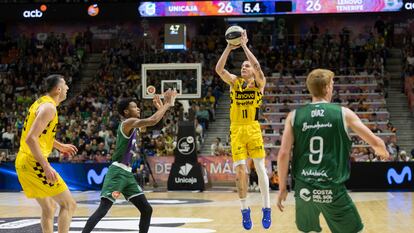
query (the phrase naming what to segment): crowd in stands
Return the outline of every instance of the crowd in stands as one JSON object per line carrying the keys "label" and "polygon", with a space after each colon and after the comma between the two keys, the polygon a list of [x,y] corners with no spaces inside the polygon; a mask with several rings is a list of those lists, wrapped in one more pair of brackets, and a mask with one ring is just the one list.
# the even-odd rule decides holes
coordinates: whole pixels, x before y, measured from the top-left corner
{"label": "crowd in stands", "polygon": [[[77,35],[74,43],[70,43],[70,41],[65,34],[45,33],[40,33],[36,35],[34,33],[29,37],[22,35],[13,38],[7,35],[0,41],[0,85],[2,88],[0,95],[0,130],[1,134],[0,141],[0,148],[7,149],[14,151],[18,148],[20,135],[22,130],[26,111],[41,92],[43,78],[50,73],[59,73],[65,76],[68,83],[70,83],[78,78],[82,61],[85,51],[82,32]],[[13,152],[10,156],[14,156]]]}
{"label": "crowd in stands", "polygon": [[305,33],[300,35],[291,35],[287,32],[284,19],[280,19],[277,23],[276,31],[277,35],[273,46],[268,46],[271,42],[268,41],[269,37],[265,33],[272,34],[271,29],[272,27],[265,23],[255,25],[257,26],[249,29],[249,34],[254,35],[252,38],[255,53],[265,58],[262,62],[265,68],[264,70],[265,74],[269,75],[273,73],[304,75],[314,68],[324,67],[332,70],[338,75],[354,75],[363,72],[370,74],[377,73],[383,73],[385,64],[387,51],[386,42],[387,38],[394,36],[388,33],[387,37],[381,28],[376,32],[374,27],[355,36],[350,28],[344,27],[339,34],[332,33],[328,29],[322,32],[316,23]]}
{"label": "crowd in stands", "polygon": [[[117,110],[116,105],[120,98],[134,98],[139,104],[142,118],[148,117],[155,112],[152,101],[141,99],[141,63],[202,63],[202,98],[189,101],[189,109],[185,108],[186,104],[177,101],[174,107],[157,126],[149,129],[142,129],[136,152],[142,156],[162,156],[173,155],[179,120],[189,120],[195,122],[198,149],[200,149],[210,125],[215,119],[215,109],[218,101],[228,87],[214,74],[214,67],[226,44],[220,30],[213,28],[200,33],[189,41],[189,49],[181,52],[173,52],[165,50],[153,40],[143,40],[127,34],[123,34],[116,38],[117,43],[103,50],[99,69],[91,83],[84,87],[83,91],[59,107],[59,129],[56,137],[63,142],[76,145],[80,151],[74,156],[53,152],[52,157],[62,162],[109,162],[114,150],[117,130],[121,117]],[[298,99],[280,96],[284,94],[307,94],[306,88],[298,77],[317,67],[331,68],[338,75],[372,75],[372,79],[359,81],[359,84],[377,84],[374,89],[358,87],[336,90],[334,101],[361,112],[370,112],[386,110],[384,106],[370,105],[362,94],[372,93],[378,93],[383,99],[389,82],[384,72],[387,51],[386,38],[383,33],[372,30],[355,36],[350,29],[344,28],[338,36],[327,31],[321,32],[317,25],[313,25],[307,33],[291,41],[283,22],[278,22],[277,33],[274,47],[268,35],[272,35],[270,22],[247,26],[253,51],[258,57],[267,76],[277,77],[274,82],[269,81],[264,102],[263,113],[270,112],[266,108],[268,104],[283,104],[277,112],[288,113],[294,104],[303,103],[304,99]],[[49,34],[38,37],[33,35],[29,38],[22,36],[15,39],[7,38],[0,41],[1,62],[0,85],[6,90],[0,94],[0,129],[2,133],[0,147],[16,152],[27,107],[39,96],[42,78],[50,73],[62,73],[70,83],[78,78],[84,54],[91,50],[91,43],[87,33],[79,33],[72,44],[64,35]],[[217,155],[229,154],[226,139],[217,139],[216,146],[212,146],[212,154]],[[370,148],[354,148],[353,155],[367,156],[367,160],[374,160]],[[183,82],[183,91],[194,92],[194,74],[189,73],[189,82]],[[386,139],[389,150],[397,154],[398,148],[394,136]],[[348,79],[338,79],[335,83],[346,84],[356,83]],[[355,97],[339,98],[340,94],[361,94]],[[395,133],[396,129],[389,122],[386,131]],[[174,78],[174,74],[155,73],[151,75],[167,75],[166,79]],[[261,123],[274,122],[263,114]],[[361,144],[358,138],[353,138],[354,144]],[[228,69],[239,69],[230,63]],[[281,140],[277,140],[271,144],[277,146]],[[373,132],[385,129],[373,128]],[[283,116],[276,121],[283,122]],[[277,133],[281,134],[283,129],[278,129]],[[276,153],[270,149],[268,153]]]}
{"label": "crowd in stands", "polygon": [[[63,155],[59,160],[74,162],[108,162],[114,150],[116,133],[121,118],[116,107],[117,102],[122,98],[132,98],[138,101],[142,119],[151,116],[156,110],[151,100],[141,99],[141,90],[140,63],[133,62],[137,60],[148,63],[170,63],[174,61],[182,63],[192,63],[198,61],[202,61],[203,53],[188,50],[184,53],[168,52],[152,46],[144,46],[136,41],[119,38],[119,44],[103,51],[100,67],[95,77],[82,93],[60,109],[60,123],[61,127],[58,131],[57,138],[61,141],[77,145],[79,150],[76,156]],[[141,130],[141,139],[138,144],[136,153],[145,156],[162,156],[173,155],[178,127],[178,121],[187,120],[196,121],[197,142],[200,147],[203,140],[203,132],[208,129],[209,122],[214,120],[214,110],[216,101],[223,91],[223,84],[207,69],[203,74],[202,92],[203,98],[191,102],[191,107],[185,114],[182,104],[178,101],[173,109],[168,112],[161,122],[155,128]],[[188,81],[183,84],[183,93],[194,93],[195,77],[188,77]],[[148,52],[149,56],[142,56],[144,47],[154,49]],[[168,75],[165,79],[169,79],[168,73],[156,73],[152,75]],[[211,65],[209,60],[202,64],[206,66]],[[157,86],[156,82],[150,84]],[[158,56],[152,56],[155,52]]]}
{"label": "crowd in stands", "polygon": [[404,31],[403,38],[403,43],[402,54],[403,58],[402,65],[404,70],[403,71],[405,76],[413,76],[414,74],[414,44],[413,46],[414,41],[413,32],[412,32],[408,29]]}

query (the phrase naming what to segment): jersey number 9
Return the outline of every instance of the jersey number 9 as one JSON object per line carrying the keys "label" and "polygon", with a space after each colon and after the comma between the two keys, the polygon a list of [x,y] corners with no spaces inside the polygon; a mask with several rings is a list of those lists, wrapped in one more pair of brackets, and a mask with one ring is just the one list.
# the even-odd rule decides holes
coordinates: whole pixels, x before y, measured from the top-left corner
{"label": "jersey number 9", "polygon": [[[323,138],[319,136],[315,136],[310,139],[310,152],[312,153],[309,157],[309,159],[310,163],[314,164],[318,164],[321,163],[323,155]],[[315,142],[319,142],[319,149],[315,149]],[[316,159],[314,158],[317,157]]]}

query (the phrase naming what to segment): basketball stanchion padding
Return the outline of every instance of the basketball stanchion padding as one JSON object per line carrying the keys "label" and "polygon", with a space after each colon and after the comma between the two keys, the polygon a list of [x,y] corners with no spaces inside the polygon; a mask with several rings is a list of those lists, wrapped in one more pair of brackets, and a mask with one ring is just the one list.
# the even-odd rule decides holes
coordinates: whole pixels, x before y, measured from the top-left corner
{"label": "basketball stanchion padding", "polygon": [[194,122],[183,121],[178,124],[179,128],[178,131],[177,144],[176,148],[174,152],[175,156],[175,160],[172,165],[170,173],[168,179],[168,184],[167,186],[168,190],[204,190],[204,181],[202,172],[202,168],[200,163],[198,163],[195,136],[195,131]]}

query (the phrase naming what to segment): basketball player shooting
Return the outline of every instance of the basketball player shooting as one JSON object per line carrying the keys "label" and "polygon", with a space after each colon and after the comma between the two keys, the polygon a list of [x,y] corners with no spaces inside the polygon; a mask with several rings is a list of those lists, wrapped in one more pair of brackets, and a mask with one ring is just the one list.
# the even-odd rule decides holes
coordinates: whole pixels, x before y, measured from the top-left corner
{"label": "basketball player shooting", "polygon": [[[271,224],[271,212],[269,196],[269,180],[265,168],[265,153],[261,129],[258,120],[259,109],[262,102],[262,97],[266,83],[266,79],[261,69],[259,62],[247,46],[248,39],[246,31],[244,29],[241,34],[240,45],[234,45],[228,44],[216,66],[216,71],[223,81],[230,85],[231,92],[230,93],[231,102],[230,111],[230,126],[231,148],[233,161],[236,171],[236,183],[241,205],[242,219],[242,225],[246,230],[250,230],[252,226],[250,215],[250,209],[246,203],[247,189],[247,181],[248,177],[246,163],[246,158],[252,158],[258,175],[260,190],[263,199],[262,218],[262,226],[267,230]],[[228,57],[231,51],[240,47],[242,48],[247,58],[242,64],[240,77],[230,73],[224,68]]]}

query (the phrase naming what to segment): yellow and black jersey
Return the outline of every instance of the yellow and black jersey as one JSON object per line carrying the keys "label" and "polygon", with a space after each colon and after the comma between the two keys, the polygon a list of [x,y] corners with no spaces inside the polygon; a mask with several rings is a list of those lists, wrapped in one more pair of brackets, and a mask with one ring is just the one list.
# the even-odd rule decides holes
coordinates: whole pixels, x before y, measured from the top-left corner
{"label": "yellow and black jersey", "polygon": [[248,83],[242,78],[237,78],[237,79],[231,89],[230,96],[231,101],[230,112],[230,118],[231,124],[247,124],[252,123],[258,120],[259,109],[262,102],[262,95],[261,91],[255,81]]}
{"label": "yellow and black jersey", "polygon": [[[52,103],[56,107],[55,101],[49,96],[43,96],[35,101],[30,107],[24,123],[20,144],[19,154],[24,154],[33,156],[30,149],[26,143],[26,139],[28,132],[29,132],[36,117],[36,114],[41,104],[48,103]],[[56,110],[56,114],[53,119],[53,120],[49,122],[47,126],[39,137],[39,142],[43,156],[46,157],[50,154],[53,148],[54,141],[56,132],[56,128],[58,123],[58,116]]]}

